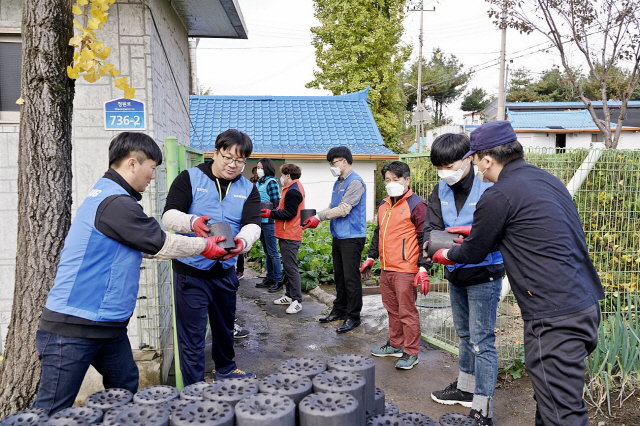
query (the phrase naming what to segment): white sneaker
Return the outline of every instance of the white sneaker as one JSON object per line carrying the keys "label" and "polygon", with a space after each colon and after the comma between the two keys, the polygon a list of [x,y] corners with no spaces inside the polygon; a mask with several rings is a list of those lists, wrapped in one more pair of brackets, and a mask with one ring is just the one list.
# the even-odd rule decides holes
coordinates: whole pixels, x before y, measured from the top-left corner
{"label": "white sneaker", "polygon": [[278,299],[273,302],[274,304],[279,305],[290,305],[292,301],[293,300],[285,295]]}
{"label": "white sneaker", "polygon": [[302,306],[301,305],[298,301],[295,300],[294,299],[286,310],[286,313],[289,314],[295,314],[301,311],[302,310]]}

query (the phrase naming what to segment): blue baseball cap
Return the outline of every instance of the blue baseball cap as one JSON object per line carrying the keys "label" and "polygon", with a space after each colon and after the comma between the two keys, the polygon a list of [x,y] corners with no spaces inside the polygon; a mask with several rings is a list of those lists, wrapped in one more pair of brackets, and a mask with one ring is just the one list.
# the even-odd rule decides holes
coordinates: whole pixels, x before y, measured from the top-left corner
{"label": "blue baseball cap", "polygon": [[517,140],[516,134],[512,126],[509,121],[492,121],[482,125],[470,133],[470,151],[462,158],[464,159],[474,154],[475,152],[491,148]]}

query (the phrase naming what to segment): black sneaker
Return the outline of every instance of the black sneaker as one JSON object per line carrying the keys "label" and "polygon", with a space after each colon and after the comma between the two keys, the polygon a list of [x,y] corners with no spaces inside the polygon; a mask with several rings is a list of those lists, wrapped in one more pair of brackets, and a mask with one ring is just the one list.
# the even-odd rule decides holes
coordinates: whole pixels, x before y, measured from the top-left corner
{"label": "black sneaker", "polygon": [[462,391],[457,388],[457,381],[455,381],[452,383],[442,391],[435,391],[431,393],[431,397],[434,401],[442,404],[449,405],[459,404],[467,408],[471,408],[474,394],[472,393]]}
{"label": "black sneaker", "polygon": [[268,288],[275,284],[275,281],[268,279],[264,278],[261,282],[255,284],[255,287],[260,288]]}
{"label": "black sneaker", "polygon": [[475,425],[478,426],[493,426],[493,423],[492,418],[488,418],[483,416],[481,411],[478,411],[474,409],[472,409],[470,413],[470,417],[474,420],[475,420]]}

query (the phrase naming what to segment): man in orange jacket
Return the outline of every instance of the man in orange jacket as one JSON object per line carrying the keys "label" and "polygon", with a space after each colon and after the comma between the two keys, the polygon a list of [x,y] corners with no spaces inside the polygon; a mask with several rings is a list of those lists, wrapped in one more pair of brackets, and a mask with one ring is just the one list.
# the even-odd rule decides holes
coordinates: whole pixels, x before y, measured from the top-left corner
{"label": "man in orange jacket", "polygon": [[410,169],[405,162],[395,161],[383,166],[382,173],[389,196],[383,200],[378,209],[378,220],[367,256],[361,267],[362,278],[368,278],[375,258],[380,257],[382,269],[380,280],[382,300],[389,317],[389,341],[380,347],[372,350],[372,356],[384,356],[401,357],[395,366],[399,369],[410,369],[417,364],[421,336],[419,316],[416,306],[417,293],[415,288],[420,283],[422,294],[427,294],[429,286],[429,278],[426,269],[428,265],[420,255],[422,245],[424,221],[427,209],[426,202],[410,189]]}

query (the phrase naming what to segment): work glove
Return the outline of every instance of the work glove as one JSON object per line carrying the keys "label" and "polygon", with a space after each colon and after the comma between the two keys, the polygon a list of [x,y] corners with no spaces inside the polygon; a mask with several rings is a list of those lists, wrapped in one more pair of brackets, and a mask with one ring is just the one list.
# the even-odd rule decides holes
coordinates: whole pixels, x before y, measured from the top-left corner
{"label": "work glove", "polygon": [[270,219],[271,217],[271,210],[269,209],[261,209],[261,216],[262,218],[266,218]]}
{"label": "work glove", "polygon": [[367,258],[362,264],[360,270],[361,279],[366,280],[370,278],[371,274],[371,269],[374,263],[374,259],[370,258]]}
{"label": "work glove", "polygon": [[202,237],[207,238],[210,231],[206,224],[210,220],[210,216],[201,216],[192,221],[191,225],[192,229],[195,233],[197,237]]}
{"label": "work glove", "polygon": [[433,262],[438,263],[444,265],[455,265],[455,262],[452,261],[446,258],[445,259],[444,252],[449,250],[447,249],[440,249],[434,253],[433,258],[432,257]]}
{"label": "work glove", "polygon": [[217,260],[221,259],[228,254],[227,250],[219,246],[218,243],[227,239],[223,236],[211,236],[205,238],[206,245],[205,249],[201,253],[201,255],[209,259],[213,260]]}
{"label": "work glove", "polygon": [[314,229],[319,225],[320,221],[317,216],[312,216],[304,222],[302,229],[306,229],[310,228]]}
{"label": "work glove", "polygon": [[447,232],[454,234],[459,234],[462,236],[453,240],[457,245],[462,244],[464,238],[468,237],[471,231],[472,226],[457,226],[446,229]]}
{"label": "work glove", "polygon": [[428,294],[430,281],[428,273],[424,267],[420,267],[419,271],[416,275],[414,279],[414,288],[421,284],[421,294],[425,295]]}
{"label": "work glove", "polygon": [[235,237],[234,236],[235,248],[230,250],[227,255],[222,258],[223,262],[234,257],[240,254],[244,248],[244,243],[242,239]]}

